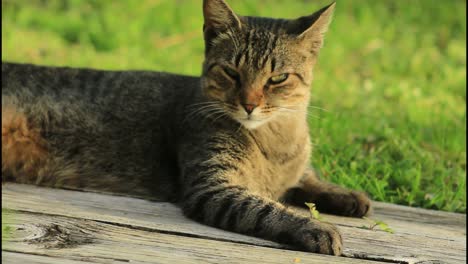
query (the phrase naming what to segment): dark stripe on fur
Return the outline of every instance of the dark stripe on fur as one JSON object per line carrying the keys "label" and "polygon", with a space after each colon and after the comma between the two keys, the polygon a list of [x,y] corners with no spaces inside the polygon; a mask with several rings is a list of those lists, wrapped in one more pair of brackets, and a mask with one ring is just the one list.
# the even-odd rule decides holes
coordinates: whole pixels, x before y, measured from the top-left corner
{"label": "dark stripe on fur", "polygon": [[[184,211],[188,217],[201,221],[205,218],[205,208],[204,206],[209,199],[218,194],[224,192],[235,189],[244,189],[238,186],[221,186],[218,188],[214,189],[214,187],[210,190],[200,191],[198,196],[195,196],[198,193],[193,193],[191,197],[187,196],[187,200],[185,202]],[[193,196],[195,195],[194,201],[190,201]],[[210,209],[212,208],[207,208]]]}
{"label": "dark stripe on fur", "polygon": [[222,198],[222,202],[221,203],[217,209],[217,213],[213,219],[213,224],[216,226],[221,226],[222,222],[225,218],[225,216],[228,210],[232,208],[235,203],[237,199],[240,195],[239,191],[234,191],[230,194]]}
{"label": "dark stripe on fur", "polygon": [[238,202],[235,207],[234,206],[230,212],[230,215],[228,215],[228,220],[226,226],[227,230],[236,230],[236,226],[239,220],[243,218],[248,211],[249,207],[252,206],[255,201],[256,200],[252,197],[245,197],[243,201],[239,204]]}
{"label": "dark stripe on fur", "polygon": [[254,234],[259,234],[263,229],[264,223],[264,219],[276,208],[272,205],[270,204],[265,204],[262,209],[258,212],[257,220],[255,226],[253,230]]}
{"label": "dark stripe on fur", "polygon": [[275,71],[276,63],[276,59],[273,57],[271,60],[271,72],[274,72]]}
{"label": "dark stripe on fur", "polygon": [[[189,191],[184,194],[184,200],[188,200],[190,197],[196,193],[200,192],[207,189],[211,187],[215,187],[220,186],[225,183],[227,183],[227,180],[219,178],[219,179],[204,180],[206,181],[202,182],[198,183],[200,184],[190,186],[190,187]],[[208,178],[209,178],[209,176],[205,177]]]}
{"label": "dark stripe on fur", "polygon": [[196,220],[201,221],[203,220],[205,216],[205,212],[203,206],[205,206],[206,202],[214,195],[221,192],[225,191],[225,187],[220,187],[220,188],[205,192],[196,197],[194,202],[192,203],[188,202],[185,204],[184,211],[187,216]]}

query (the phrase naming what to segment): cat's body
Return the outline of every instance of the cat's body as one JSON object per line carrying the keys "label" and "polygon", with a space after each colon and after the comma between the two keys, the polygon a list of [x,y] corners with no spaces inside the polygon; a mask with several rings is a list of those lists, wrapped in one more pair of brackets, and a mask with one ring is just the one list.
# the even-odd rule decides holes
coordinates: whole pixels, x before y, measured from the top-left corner
{"label": "cat's body", "polygon": [[[218,0],[204,1],[205,22],[206,58],[201,78],[154,72],[130,71],[120,72],[48,67],[18,64],[2,63],[2,179],[58,187],[93,189],[148,197],[161,197],[180,202],[187,216],[210,225],[290,244],[315,252],[337,254],[341,253],[341,237],[334,226],[297,215],[278,202],[285,200],[298,204],[314,201],[322,211],[352,216],[362,216],[369,211],[369,201],[365,196],[318,180],[312,170],[308,168],[311,147],[307,122],[307,108],[312,67],[315,63],[322,36],[333,6],[325,8],[310,17],[292,21],[235,16],[225,2]],[[304,44],[301,38],[305,38],[311,33],[309,44]],[[292,45],[297,45],[297,51],[287,49]]]}
{"label": "cat's body", "polygon": [[[296,185],[309,161],[310,147],[307,123],[296,120],[285,120],[289,125],[270,122],[260,129],[249,131],[233,121],[219,118],[207,118],[196,113],[197,106],[205,101],[200,92],[200,78],[155,72],[129,71],[124,72],[37,66],[24,64],[2,63],[2,88],[4,120],[21,120],[22,115],[26,116],[28,130],[39,130],[47,145],[43,158],[48,160],[46,165],[38,165],[41,169],[34,169],[33,175],[19,165],[5,167],[4,177],[14,174],[22,176],[15,178],[20,182],[71,188],[85,188],[147,196],[160,196],[167,193],[166,198],[176,198],[180,181],[173,176],[178,174],[177,153],[184,152],[184,140],[198,142],[202,151],[206,146],[219,144],[220,153],[236,147],[228,145],[228,140],[238,139],[241,152],[249,151],[249,155],[242,157],[243,162],[235,161],[241,173],[254,173],[258,177],[235,177],[229,180],[234,184],[244,185],[269,198],[278,199],[287,189]],[[9,132],[5,123],[4,140],[21,141],[20,129]],[[6,152],[5,161],[17,159]],[[63,165],[62,158],[66,159],[66,169]],[[3,148],[8,151],[9,144]],[[302,120],[306,117],[296,116]]]}

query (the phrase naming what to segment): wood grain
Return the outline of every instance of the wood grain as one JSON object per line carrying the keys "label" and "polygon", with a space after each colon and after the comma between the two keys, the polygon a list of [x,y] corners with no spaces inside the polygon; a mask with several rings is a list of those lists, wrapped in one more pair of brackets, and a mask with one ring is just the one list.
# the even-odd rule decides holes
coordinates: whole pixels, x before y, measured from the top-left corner
{"label": "wood grain", "polygon": [[77,261],[64,258],[47,256],[34,254],[29,254],[14,252],[6,251],[2,251],[2,263],[7,264],[17,264],[21,263],[34,264],[79,264],[90,263],[87,261]]}
{"label": "wood grain", "polygon": [[[251,247],[272,248],[283,249],[288,247],[276,243],[213,228],[196,223],[184,217],[179,208],[172,204],[163,202],[152,202],[134,198],[114,196],[94,193],[42,188],[34,186],[14,184],[7,184],[2,187],[2,207],[25,213],[44,215],[52,218],[65,217],[80,220],[91,220],[102,224],[113,225],[135,231],[154,232],[183,239],[200,239],[214,243],[226,243]],[[362,225],[370,225],[366,220],[325,215],[323,220],[337,224],[343,235],[345,249],[343,254],[349,257],[398,263],[432,263],[466,263],[466,215],[405,207],[381,203],[375,203],[374,215],[370,218],[385,221],[396,232],[392,234],[377,230],[362,229]],[[307,210],[297,209],[301,213],[307,215]],[[350,258],[338,258],[349,260]]]}

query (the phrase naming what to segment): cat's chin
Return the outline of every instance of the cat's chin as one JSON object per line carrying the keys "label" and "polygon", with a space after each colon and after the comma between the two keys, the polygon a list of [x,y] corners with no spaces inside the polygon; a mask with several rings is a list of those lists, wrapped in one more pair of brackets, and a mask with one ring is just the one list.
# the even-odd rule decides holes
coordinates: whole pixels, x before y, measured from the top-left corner
{"label": "cat's chin", "polygon": [[267,123],[267,120],[251,120],[246,119],[238,121],[246,128],[250,130],[253,130],[258,128]]}

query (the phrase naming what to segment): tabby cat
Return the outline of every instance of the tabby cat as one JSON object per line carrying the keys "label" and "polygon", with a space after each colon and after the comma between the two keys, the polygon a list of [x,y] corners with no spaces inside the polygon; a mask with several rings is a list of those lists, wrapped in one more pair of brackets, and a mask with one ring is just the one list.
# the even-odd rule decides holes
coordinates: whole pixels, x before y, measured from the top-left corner
{"label": "tabby cat", "polygon": [[110,71],[40,66],[2,62],[2,180],[56,187],[106,191],[144,197],[159,197],[179,203],[187,217],[208,225],[292,245],[311,252],[338,255],[342,252],[342,240],[337,228],[332,225],[299,215],[283,204],[288,203],[304,206],[304,202],[315,202],[319,211],[348,216],[361,217],[370,210],[370,202],[365,194],[345,189],[319,180],[312,169],[308,167],[311,150],[308,126],[306,119],[313,69],[335,6],[334,2],[311,15],[291,20],[236,15],[223,0],[203,0],[205,56],[201,78],[159,72],[141,71]]}

